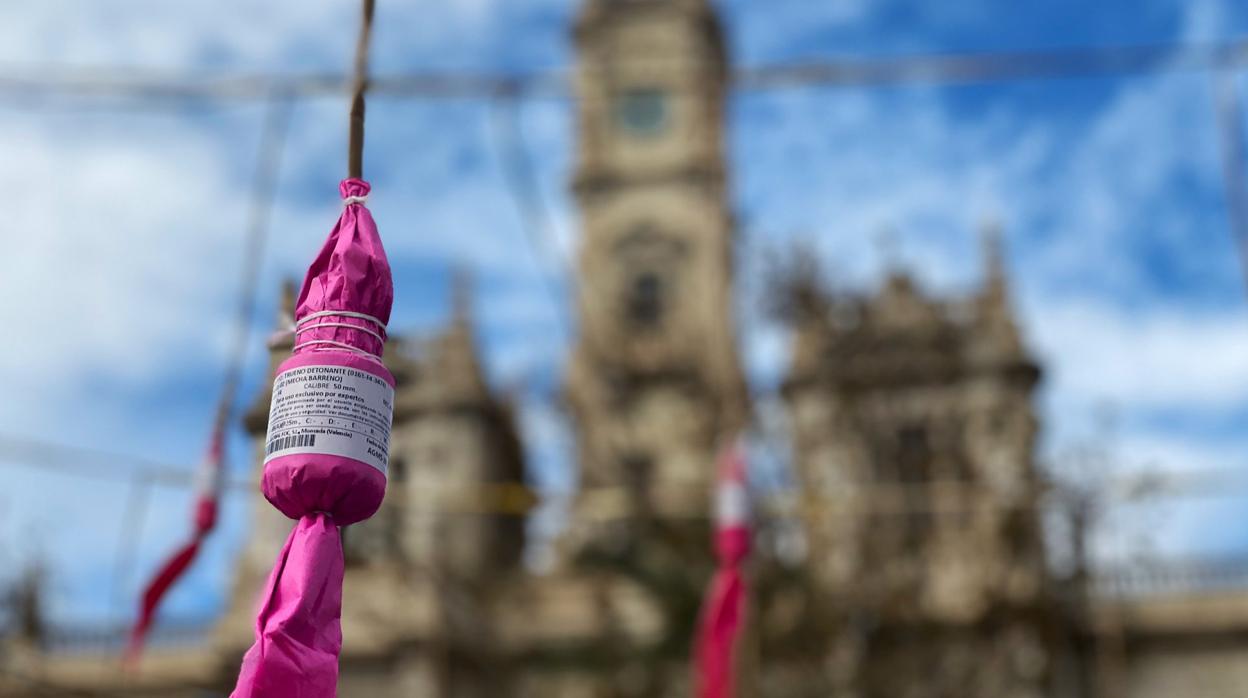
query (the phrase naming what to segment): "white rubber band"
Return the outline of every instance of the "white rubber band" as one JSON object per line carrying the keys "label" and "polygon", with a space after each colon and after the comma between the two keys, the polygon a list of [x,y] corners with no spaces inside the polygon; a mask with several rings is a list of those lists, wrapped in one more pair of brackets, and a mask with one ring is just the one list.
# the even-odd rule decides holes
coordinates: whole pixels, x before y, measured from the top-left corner
{"label": "white rubber band", "polygon": [[[372,336],[384,345],[385,339],[385,324],[375,317],[364,313],[342,310],[326,310],[312,313],[302,318],[290,329],[274,335],[270,340],[270,347],[278,340],[289,338],[297,340],[297,336],[303,332],[322,327],[341,327],[358,330]],[[354,352],[381,361],[381,356],[358,348],[348,344],[331,340],[320,339],[294,343],[292,352],[304,347],[325,345]],[[376,325],[382,332],[377,332],[365,327],[346,323],[323,323],[307,324],[312,321],[323,317],[344,317],[365,320]]]}
{"label": "white rubber band", "polygon": [[331,340],[309,340],[309,341],[298,343],[292,348],[292,352],[304,347],[316,345],[328,345],[337,348],[349,351],[381,361],[381,356],[371,353],[348,344]]}
{"label": "white rubber band", "polygon": [[296,335],[319,328],[332,327],[342,327],[360,331],[370,335],[379,341],[384,343],[385,339],[382,335],[372,330],[362,326],[345,323],[335,322],[322,322],[298,328],[293,332]]}
{"label": "white rubber band", "polygon": [[364,195],[362,196],[349,196],[343,199],[343,205],[346,206],[354,204],[363,204],[367,202],[368,195]]}
{"label": "white rubber band", "polygon": [[339,310],[325,310],[312,313],[300,319],[296,324],[296,328],[298,328],[314,319],[333,316],[344,317],[366,320],[375,324],[378,328],[385,329],[386,325],[376,317],[363,313],[353,311]]}

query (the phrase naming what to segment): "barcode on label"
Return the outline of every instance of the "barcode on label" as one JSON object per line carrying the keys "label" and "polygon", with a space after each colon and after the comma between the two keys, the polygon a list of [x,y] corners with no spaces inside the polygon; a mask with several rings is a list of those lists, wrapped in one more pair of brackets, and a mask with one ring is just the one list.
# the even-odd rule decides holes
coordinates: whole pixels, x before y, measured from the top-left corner
{"label": "barcode on label", "polygon": [[315,445],[316,438],[316,434],[302,434],[279,438],[269,442],[266,447],[266,456],[278,451],[291,448],[298,448],[311,447]]}

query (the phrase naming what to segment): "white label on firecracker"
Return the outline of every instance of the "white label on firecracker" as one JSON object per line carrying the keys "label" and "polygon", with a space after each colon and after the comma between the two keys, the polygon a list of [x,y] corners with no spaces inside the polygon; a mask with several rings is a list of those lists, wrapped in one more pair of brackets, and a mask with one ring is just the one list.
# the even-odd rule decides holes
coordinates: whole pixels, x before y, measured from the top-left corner
{"label": "white label on firecracker", "polygon": [[721,527],[741,526],[747,522],[749,509],[748,495],[742,483],[734,481],[735,482],[720,483],[716,489],[716,516],[717,524]]}
{"label": "white label on firecracker", "polygon": [[299,366],[280,373],[274,382],[265,447],[265,463],[274,458],[297,454],[326,454],[347,457],[366,463],[386,474],[393,413],[394,389],[382,378],[361,370],[335,365]]}

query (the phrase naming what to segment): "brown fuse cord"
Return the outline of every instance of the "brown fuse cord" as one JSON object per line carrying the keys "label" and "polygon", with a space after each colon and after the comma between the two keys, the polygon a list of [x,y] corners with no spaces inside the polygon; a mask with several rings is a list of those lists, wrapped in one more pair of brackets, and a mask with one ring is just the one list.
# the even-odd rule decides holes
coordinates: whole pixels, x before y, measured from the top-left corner
{"label": "brown fuse cord", "polygon": [[356,47],[350,116],[348,152],[348,176],[352,178],[362,178],[362,168],[364,135],[365,103],[364,95],[368,87],[368,61],[375,4],[375,0],[363,0],[362,21]]}

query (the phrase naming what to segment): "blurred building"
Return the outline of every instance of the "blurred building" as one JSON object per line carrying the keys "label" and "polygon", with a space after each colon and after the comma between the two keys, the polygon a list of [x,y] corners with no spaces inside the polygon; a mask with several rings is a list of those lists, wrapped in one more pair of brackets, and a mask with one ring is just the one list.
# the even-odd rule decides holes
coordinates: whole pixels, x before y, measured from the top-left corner
{"label": "blurred building", "polygon": [[1055,612],[1049,594],[1037,504],[1038,481],[1033,458],[1036,424],[1031,398],[1040,370],[1024,350],[1007,302],[1005,273],[992,236],[986,279],[980,292],[968,300],[936,300],[924,296],[908,276],[894,271],[878,293],[862,297],[823,298],[797,324],[791,373],[785,391],[792,419],[797,470],[811,498],[838,503],[827,515],[806,519],[812,583],[840,602],[843,632],[833,652],[843,683],[871,696],[912,695],[921,680],[927,695],[994,696],[1041,696],[1050,682]]}
{"label": "blurred building", "polygon": [[[750,408],[736,348],[732,282],[734,230],[723,147],[728,58],[719,21],[708,0],[586,0],[576,23],[579,148],[572,187],[581,213],[579,336],[568,370],[565,393],[575,426],[582,492],[548,571],[534,572],[521,563],[532,493],[526,489],[523,451],[508,400],[488,387],[478,360],[466,287],[461,284],[449,326],[431,338],[391,341],[385,359],[398,381],[388,497],[376,517],[346,530],[341,696],[457,698],[614,698],[688,696],[691,629],[710,568],[708,506],[716,447],[748,424]],[[754,569],[753,619],[741,660],[748,696],[875,698],[1069,698],[1237,697],[1248,683],[1248,593],[1211,594],[1149,580],[1151,595],[1099,594],[1084,573],[1056,576],[1046,558],[1040,518],[1042,489],[1034,458],[1037,424],[1032,395],[1041,374],[1014,321],[998,234],[985,234],[984,284],[965,298],[933,298],[898,269],[877,290],[859,295],[822,292],[818,279],[792,279],[802,312],[794,314],[791,366],[783,391],[802,502],[770,516],[792,525],[779,531],[762,522]],[[0,645],[0,695],[225,696],[251,638],[255,598],[291,525],[255,493],[255,526],[238,564],[231,606],[207,642],[180,650],[152,651],[140,673],[125,676],[97,658],[50,652],[26,594],[16,639]],[[258,442],[265,432],[269,395],[263,394],[246,418]],[[772,534],[797,532],[806,554],[782,557]],[[287,289],[280,326],[288,325],[294,290]],[[273,367],[291,350],[286,344],[273,347]]]}

